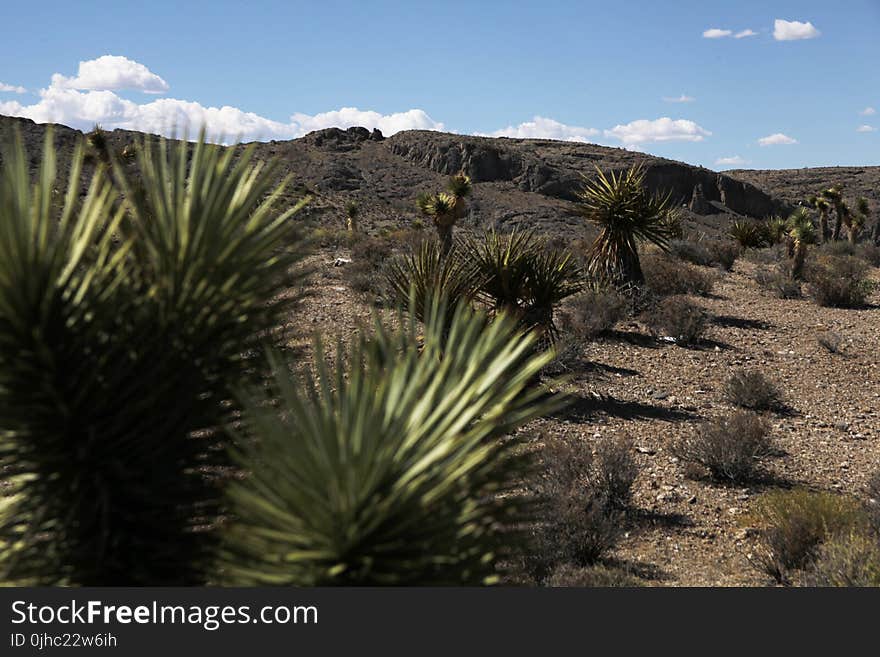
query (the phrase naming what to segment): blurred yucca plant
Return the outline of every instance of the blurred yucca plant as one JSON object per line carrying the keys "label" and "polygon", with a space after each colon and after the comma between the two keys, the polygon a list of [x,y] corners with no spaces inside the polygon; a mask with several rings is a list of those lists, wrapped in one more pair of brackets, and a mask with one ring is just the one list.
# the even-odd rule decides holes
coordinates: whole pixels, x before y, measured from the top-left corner
{"label": "blurred yucca plant", "polygon": [[517,322],[503,314],[490,323],[463,303],[447,326],[445,306],[434,298],[428,306],[422,341],[412,312],[398,331],[377,326],[372,338],[360,337],[348,350],[339,345],[335,364],[328,365],[317,342],[317,381],[292,378],[284,364],[275,359],[275,383],[268,397],[252,392],[246,396],[243,426],[249,439],[240,440],[239,460],[251,476],[229,487],[235,519],[230,528],[222,581],[237,585],[432,585],[493,583],[497,576],[497,564],[512,541],[511,527],[528,519],[532,501],[517,492],[529,462],[513,429],[558,407],[559,401],[540,388],[526,386],[552,355],[533,351],[534,337],[517,332]]}
{"label": "blurred yucca plant", "polygon": [[293,208],[279,215],[273,210],[282,186],[274,187],[269,169],[251,163],[250,150],[234,158],[233,149],[182,142],[170,150],[165,140],[136,149],[142,184],[135,191],[121,165],[115,164],[114,180],[125,189],[122,202],[99,165],[84,201],[79,198],[83,145],[76,146],[64,196],[57,196],[55,154],[48,131],[38,180],[31,185],[20,137],[4,154],[0,185],[0,470],[10,486],[0,508],[0,580],[29,584],[118,585],[196,584],[204,582],[214,562],[215,533],[211,529],[220,495],[208,474],[212,466],[229,464],[216,429],[228,416],[221,403],[249,368],[242,354],[254,350],[287,306],[279,294],[290,286],[291,267],[299,257],[291,245]]}
{"label": "blurred yucca plant", "polygon": [[594,181],[585,176],[583,187],[578,193],[580,214],[600,227],[600,232],[590,250],[588,268],[591,274],[597,279],[620,285],[644,283],[644,278],[638,255],[638,241],[647,241],[666,251],[675,221],[669,217],[673,210],[670,204],[671,194],[652,194],[645,187],[646,171],[640,163],[622,172],[611,171],[608,175],[597,168],[597,176]]}

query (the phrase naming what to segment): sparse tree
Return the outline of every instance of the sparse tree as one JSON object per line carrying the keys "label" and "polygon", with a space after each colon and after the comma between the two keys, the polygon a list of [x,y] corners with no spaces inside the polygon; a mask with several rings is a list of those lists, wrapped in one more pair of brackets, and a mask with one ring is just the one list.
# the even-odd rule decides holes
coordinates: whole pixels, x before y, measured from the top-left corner
{"label": "sparse tree", "polygon": [[835,215],[835,223],[832,234],[832,239],[836,241],[840,238],[841,232],[844,225],[848,218],[849,210],[843,198],[842,186],[838,184],[831,187],[821,192],[821,196],[825,199],[834,207]]}

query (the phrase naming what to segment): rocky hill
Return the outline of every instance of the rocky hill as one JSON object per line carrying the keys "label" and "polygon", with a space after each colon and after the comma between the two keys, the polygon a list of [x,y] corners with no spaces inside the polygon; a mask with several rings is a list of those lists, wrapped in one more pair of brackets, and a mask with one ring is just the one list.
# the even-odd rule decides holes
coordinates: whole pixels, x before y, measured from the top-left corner
{"label": "rocky hill", "polygon": [[766,170],[739,170],[727,171],[728,175],[750,183],[767,191],[777,198],[789,203],[796,203],[832,185],[839,184],[843,186],[845,197],[853,199],[863,196],[873,201],[873,207],[880,207],[880,166],[866,166],[862,167],[825,167],[794,169]]}
{"label": "rocky hill", "polygon": [[[671,190],[676,203],[687,207],[686,218],[709,231],[720,229],[730,215],[764,216],[785,210],[796,195],[767,193],[749,172],[727,175],[675,161],[622,149],[562,141],[476,137],[425,131],[406,131],[385,139],[377,130],[332,128],[308,134],[300,139],[255,143],[258,159],[278,158],[280,175],[292,176],[291,195],[309,190],[316,197],[306,214],[321,224],[342,224],[342,209],[348,200],[358,200],[362,210],[362,223],[368,230],[397,225],[415,220],[414,200],[418,193],[440,189],[448,175],[464,170],[475,183],[469,220],[471,224],[505,226],[523,224],[548,232],[567,234],[580,230],[583,222],[574,215],[574,199],[583,174],[592,175],[595,169],[621,169],[640,161],[647,167],[647,184],[655,190]],[[47,127],[19,118],[0,117],[0,134],[15,126],[22,133],[34,165]],[[70,152],[81,133],[64,126],[55,126],[55,139],[62,154]],[[108,133],[111,146],[117,148],[140,138],[140,134],[118,130]]]}

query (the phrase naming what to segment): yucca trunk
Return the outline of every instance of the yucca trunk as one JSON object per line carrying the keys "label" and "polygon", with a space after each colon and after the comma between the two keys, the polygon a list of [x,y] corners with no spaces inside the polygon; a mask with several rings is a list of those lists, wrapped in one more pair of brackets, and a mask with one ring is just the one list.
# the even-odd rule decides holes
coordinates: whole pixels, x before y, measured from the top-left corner
{"label": "yucca trunk", "polygon": [[827,212],[820,210],[819,219],[821,238],[823,242],[827,242],[830,237],[830,233]]}
{"label": "yucca trunk", "polygon": [[444,257],[448,255],[452,248],[453,244],[453,228],[454,224],[451,220],[444,218],[438,218],[435,224],[441,247],[441,253]]}
{"label": "yucca trunk", "polygon": [[802,279],[807,248],[806,244],[799,241],[795,243],[792,267],[792,278],[798,280]]}
{"label": "yucca trunk", "polygon": [[832,238],[835,241],[839,240],[842,230],[844,224],[842,206],[838,204],[835,207],[835,222],[833,231]]}

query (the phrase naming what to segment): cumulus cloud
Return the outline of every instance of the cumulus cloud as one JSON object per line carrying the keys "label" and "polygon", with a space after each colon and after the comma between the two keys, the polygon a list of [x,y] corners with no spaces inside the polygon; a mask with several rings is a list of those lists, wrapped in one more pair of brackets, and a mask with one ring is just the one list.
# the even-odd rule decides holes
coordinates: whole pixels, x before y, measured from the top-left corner
{"label": "cumulus cloud", "polygon": [[859,114],[863,116],[871,116],[876,114],[876,109],[872,107],[866,107],[866,108],[862,110]]}
{"label": "cumulus cloud", "polygon": [[863,133],[876,132],[877,128],[870,125],[864,124],[865,125],[861,125],[855,130],[858,132]]}
{"label": "cumulus cloud", "polygon": [[567,125],[550,118],[536,116],[530,121],[524,122],[514,126],[512,125],[482,136],[522,138],[553,139],[580,142],[589,142],[589,138],[599,134],[599,130],[592,128]]}
{"label": "cumulus cloud", "polygon": [[295,113],[286,121],[278,121],[231,106],[207,107],[197,102],[164,97],[142,104],[120,97],[113,90],[136,88],[151,93],[168,90],[167,83],[141,64],[122,57],[106,56],[80,64],[78,77],[70,78],[55,74],[50,85],[39,91],[40,100],[30,106],[14,101],[0,103],[0,114],[29,118],[39,123],[59,123],[86,131],[97,123],[109,130],[120,128],[167,135],[188,133],[193,136],[204,124],[210,137],[248,140],[291,139],[322,128],[361,126],[380,129],[385,135],[410,129],[444,130],[444,126],[419,109],[384,115],[374,111],[345,108],[313,115]]}
{"label": "cumulus cloud", "polygon": [[758,143],[762,146],[781,145],[798,144],[797,140],[782,133],[774,133],[774,134],[758,139]]}
{"label": "cumulus cloud", "polygon": [[683,94],[677,97],[665,97],[662,99],[666,102],[677,103],[687,103],[694,102],[696,99],[693,97]]}
{"label": "cumulus cloud", "polygon": [[704,31],[702,35],[704,38],[713,39],[728,37],[733,34],[731,30],[725,29],[716,28],[712,28]]}
{"label": "cumulus cloud", "polygon": [[813,26],[811,22],[788,21],[780,19],[776,19],[774,23],[774,30],[773,35],[775,40],[784,41],[810,39],[818,37],[822,33]]}
{"label": "cumulus cloud", "polygon": [[699,142],[712,133],[690,120],[680,119],[674,120],[668,117],[664,117],[653,120],[641,119],[603,131],[606,137],[620,140],[627,146],[650,142],[681,141]]}
{"label": "cumulus cloud", "polygon": [[737,39],[745,38],[758,35],[758,33],[750,29],[746,29],[740,31],[732,36]]}
{"label": "cumulus cloud", "polygon": [[136,90],[146,93],[159,94],[168,92],[169,86],[162,78],[151,71],[144,65],[122,56],[105,55],[95,59],[79,62],[78,74],[71,78],[56,73],[52,78],[52,86],[64,89],[101,91]]}
{"label": "cumulus cloud", "polygon": [[9,92],[13,93],[22,94],[26,93],[27,91],[24,87],[12,85],[0,82],[0,92]]}
{"label": "cumulus cloud", "polygon": [[724,166],[735,166],[744,165],[750,162],[738,155],[728,157],[721,157],[715,160],[715,165]]}

